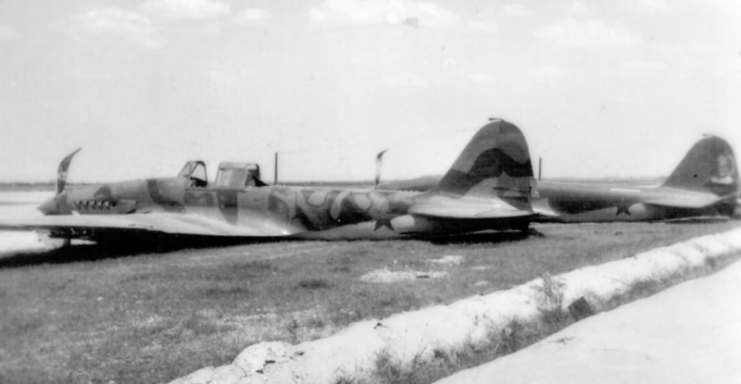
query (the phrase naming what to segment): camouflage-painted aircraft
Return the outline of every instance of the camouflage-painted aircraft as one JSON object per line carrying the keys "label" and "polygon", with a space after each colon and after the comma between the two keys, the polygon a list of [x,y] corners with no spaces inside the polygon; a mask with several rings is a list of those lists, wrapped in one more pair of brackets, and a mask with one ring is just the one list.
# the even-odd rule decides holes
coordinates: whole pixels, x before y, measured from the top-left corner
{"label": "camouflage-painted aircraft", "polygon": [[[538,197],[532,200],[533,209],[538,215],[531,220],[537,222],[601,222],[624,221],[657,221],[690,217],[723,215],[739,216],[739,175],[733,151],[727,142],[717,137],[709,136],[702,139],[693,146],[666,181],[659,187],[642,187],[631,185],[607,185],[546,181],[538,181]],[[405,190],[424,191],[434,187],[440,178],[432,175],[411,180],[379,183],[378,190]]]}
{"label": "camouflage-painted aircraft", "polygon": [[209,185],[204,162],[198,161],[188,162],[177,177],[127,181],[96,186],[65,189],[67,170],[75,151],[60,163],[56,195],[38,208],[45,215],[15,223],[0,220],[0,229],[47,231],[52,238],[83,239],[101,242],[141,238],[148,236],[207,239],[306,238],[329,239],[419,237],[487,230],[527,230],[533,213],[530,203],[533,175],[526,139],[517,127],[502,120],[493,120],[479,130],[448,172],[436,186],[423,193],[415,192],[294,187],[268,185],[259,179],[259,169],[255,164],[221,163],[215,182]]}

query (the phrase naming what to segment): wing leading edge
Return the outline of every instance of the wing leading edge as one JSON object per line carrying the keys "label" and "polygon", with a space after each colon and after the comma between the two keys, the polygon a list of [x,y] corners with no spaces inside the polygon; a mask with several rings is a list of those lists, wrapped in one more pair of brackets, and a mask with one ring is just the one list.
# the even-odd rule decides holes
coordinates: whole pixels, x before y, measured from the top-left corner
{"label": "wing leading edge", "polygon": [[476,199],[458,199],[440,196],[437,196],[427,202],[413,205],[408,212],[412,214],[433,217],[451,219],[488,219],[511,218],[518,218],[532,216],[532,212],[514,207],[498,199],[492,199],[488,201]]}
{"label": "wing leading edge", "polygon": [[97,231],[114,232],[145,232],[175,235],[183,235],[225,237],[270,237],[287,236],[292,234],[296,231],[286,227],[259,223],[252,225],[242,225],[236,226],[217,220],[194,214],[175,214],[160,212],[154,212],[147,214],[109,215],[63,215],[34,217],[21,220],[6,221],[0,219],[0,229],[17,231],[34,230],[54,231],[68,234],[77,235],[72,237],[86,238],[86,233],[93,233]]}

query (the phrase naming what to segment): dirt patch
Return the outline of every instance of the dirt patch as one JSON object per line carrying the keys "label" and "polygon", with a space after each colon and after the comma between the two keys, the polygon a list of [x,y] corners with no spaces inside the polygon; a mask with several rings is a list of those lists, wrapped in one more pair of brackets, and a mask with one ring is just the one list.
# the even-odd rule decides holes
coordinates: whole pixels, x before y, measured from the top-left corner
{"label": "dirt patch", "polygon": [[464,261],[464,256],[450,255],[446,255],[441,258],[437,259],[428,260],[428,262],[445,265],[456,265],[456,266],[460,264]]}
{"label": "dirt patch", "polygon": [[426,271],[428,272],[410,270],[396,271],[392,271],[385,268],[383,269],[378,269],[365,274],[360,277],[361,281],[372,283],[392,283],[406,281],[412,281],[424,279],[432,279],[441,278],[449,275],[449,273],[445,271]]}

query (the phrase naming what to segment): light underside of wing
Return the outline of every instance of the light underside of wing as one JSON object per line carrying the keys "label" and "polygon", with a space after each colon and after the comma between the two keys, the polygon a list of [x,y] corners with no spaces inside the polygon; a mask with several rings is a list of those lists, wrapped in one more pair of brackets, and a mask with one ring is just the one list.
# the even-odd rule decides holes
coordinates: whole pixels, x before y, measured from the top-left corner
{"label": "light underside of wing", "polygon": [[458,219],[484,219],[513,218],[531,216],[534,214],[529,211],[518,209],[500,200],[457,199],[449,198],[436,197],[425,203],[416,204],[411,207],[408,212],[412,214],[441,218]]}
{"label": "light underside of wing", "polygon": [[691,209],[698,208],[703,208],[721,201],[723,198],[711,193],[689,191],[683,190],[677,190],[670,188],[659,188],[656,193],[646,197],[641,201],[645,203],[659,206],[681,208],[687,208]]}
{"label": "light underside of wing", "polygon": [[243,224],[236,226],[223,221],[212,219],[197,215],[184,214],[151,213],[147,214],[113,215],[67,215],[32,217],[25,219],[8,221],[0,219],[0,229],[12,230],[105,230],[109,232],[116,231],[145,231],[176,235],[259,237],[286,236],[293,233],[287,228],[281,228],[273,226],[256,225],[252,226]]}
{"label": "light underside of wing", "polygon": [[642,203],[665,207],[692,209],[697,209],[706,207],[719,202],[728,197],[720,197],[710,192],[698,191],[677,188],[665,187],[651,188],[627,186],[606,186],[584,185],[561,183],[545,184],[541,191],[541,197],[558,200],[616,202],[621,201]]}

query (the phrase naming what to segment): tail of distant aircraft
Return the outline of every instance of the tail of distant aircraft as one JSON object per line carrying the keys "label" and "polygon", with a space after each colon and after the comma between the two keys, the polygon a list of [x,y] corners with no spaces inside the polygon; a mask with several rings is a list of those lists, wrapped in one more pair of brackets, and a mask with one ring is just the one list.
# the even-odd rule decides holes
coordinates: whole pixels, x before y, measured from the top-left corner
{"label": "tail of distant aircraft", "polygon": [[714,136],[709,136],[696,143],[690,150],[662,186],[699,191],[710,191],[719,196],[738,194],[739,178],[738,169],[733,151],[729,144],[724,140]]}
{"label": "tail of distant aircraft", "polygon": [[59,165],[58,170],[58,177],[56,183],[56,193],[57,195],[61,194],[64,190],[66,183],[68,172],[69,167],[73,157],[83,148],[79,148],[74,151],[63,159]]}
{"label": "tail of distant aircraft", "polygon": [[495,119],[485,126],[476,134],[436,187],[429,192],[453,197],[458,196],[481,198],[497,197],[509,202],[519,201],[528,205],[532,187],[534,186],[533,173],[528,147],[524,135],[515,125],[500,119]]}

